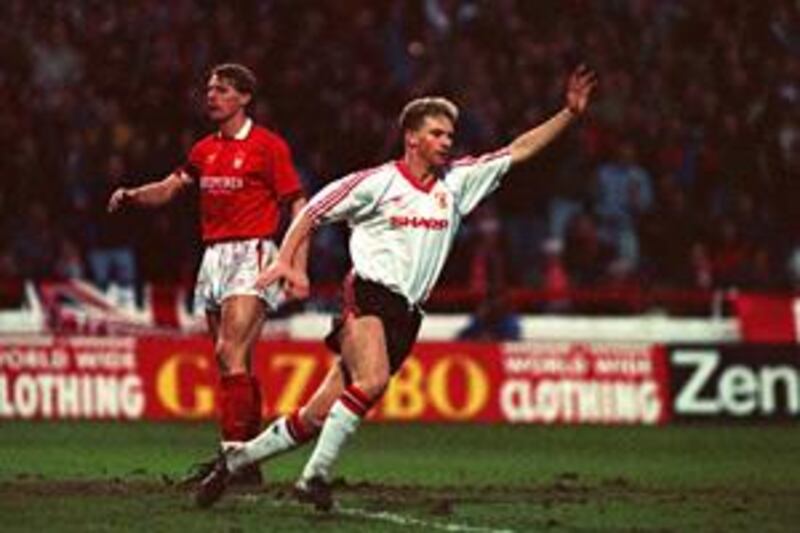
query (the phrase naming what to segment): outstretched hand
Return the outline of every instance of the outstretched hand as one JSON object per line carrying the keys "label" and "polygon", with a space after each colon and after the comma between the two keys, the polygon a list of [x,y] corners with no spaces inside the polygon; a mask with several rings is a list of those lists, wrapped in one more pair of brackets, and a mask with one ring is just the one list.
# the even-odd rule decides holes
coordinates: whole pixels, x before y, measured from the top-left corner
{"label": "outstretched hand", "polygon": [[572,72],[567,82],[566,95],[566,106],[574,114],[579,115],[584,112],[587,106],[593,90],[597,84],[598,80],[596,73],[583,64],[581,64]]}
{"label": "outstretched hand", "polygon": [[274,283],[282,283],[284,289],[289,297],[295,299],[302,299],[308,297],[310,290],[310,286],[308,278],[306,274],[299,270],[293,269],[290,265],[279,259],[276,259],[263,271],[259,275],[255,283],[256,290],[263,290]]}
{"label": "outstretched hand", "polygon": [[109,199],[107,206],[107,212],[112,213],[118,210],[130,202],[132,198],[132,194],[130,190],[122,187],[114,191]]}

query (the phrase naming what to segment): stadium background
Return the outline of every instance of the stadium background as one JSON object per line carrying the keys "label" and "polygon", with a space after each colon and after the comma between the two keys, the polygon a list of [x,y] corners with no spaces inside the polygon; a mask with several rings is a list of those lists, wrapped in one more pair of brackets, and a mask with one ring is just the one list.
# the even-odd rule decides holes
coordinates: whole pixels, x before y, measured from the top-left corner
{"label": "stadium background", "polygon": [[[197,0],[114,2],[8,2],[0,6],[6,26],[0,36],[0,92],[7,111],[0,115],[0,288],[0,488],[12,531],[54,526],[34,506],[49,501],[62,526],[135,529],[143,505],[152,505],[155,529],[255,527],[264,516],[285,520],[286,529],[405,527],[502,529],[565,529],[790,530],[800,475],[795,466],[800,390],[796,289],[800,279],[800,219],[794,214],[800,165],[800,9],[794,1],[566,0],[272,1],[232,3]],[[184,290],[192,285],[199,252],[194,198],[188,197],[165,209],[108,217],[106,199],[118,184],[137,185],[169,173],[209,126],[202,117],[203,83],[208,66],[231,59],[251,66],[261,79],[253,115],[288,138],[306,188],[313,193],[330,179],[400,154],[394,118],[408,98],[429,93],[447,94],[463,107],[457,145],[464,154],[495,148],[560,107],[565,74],[581,60],[598,71],[602,85],[586,119],[535,161],[513,172],[500,191],[467,221],[434,300],[427,338],[378,411],[377,420],[414,423],[369,424],[343,470],[348,482],[340,488],[348,508],[398,512],[401,524],[364,513],[322,522],[279,502],[301,459],[292,458],[270,467],[278,491],[258,497],[266,511],[234,499],[239,514],[194,522],[179,491],[163,483],[214,445],[213,429],[207,422],[143,424],[25,421],[18,419],[207,420],[214,412],[212,352]],[[268,388],[264,414],[285,411],[310,392],[329,359],[313,336],[335,302],[335,284],[348,268],[343,227],[318,232],[311,255],[315,297],[279,318],[258,349]],[[86,508],[104,508],[91,520],[83,516]]]}
{"label": "stadium background", "polygon": [[[9,25],[0,44],[4,67],[0,85],[7,111],[1,119],[5,174],[0,195],[2,221],[1,276],[39,277],[76,276],[108,284],[91,264],[116,257],[124,263],[135,257],[135,280],[192,282],[198,246],[192,200],[148,216],[107,217],[103,209],[109,190],[121,183],[138,184],[164,175],[181,162],[191,142],[209,130],[202,113],[204,75],[211,64],[234,59],[251,65],[262,83],[254,108],[256,117],[288,136],[307,189],[312,192],[330,179],[399,154],[394,119],[407,99],[425,93],[448,94],[463,107],[458,147],[469,154],[497,147],[559,107],[565,75],[580,60],[599,71],[603,84],[588,118],[542,157],[515,172],[495,198],[466,227],[445,281],[454,284],[476,275],[484,239],[499,238],[503,254],[492,254],[492,265],[509,284],[536,288],[560,281],[548,274],[546,251],[560,250],[568,284],[583,288],[615,283],[691,288],[723,287],[784,288],[797,281],[797,265],[789,269],[798,245],[797,217],[792,217],[798,171],[798,77],[796,4],[790,1],[750,2],[563,1],[317,2],[264,1],[236,5],[213,1],[135,2],[28,2],[12,0],[1,6]],[[338,230],[317,238],[312,269],[318,282],[335,282],[348,267]]]}

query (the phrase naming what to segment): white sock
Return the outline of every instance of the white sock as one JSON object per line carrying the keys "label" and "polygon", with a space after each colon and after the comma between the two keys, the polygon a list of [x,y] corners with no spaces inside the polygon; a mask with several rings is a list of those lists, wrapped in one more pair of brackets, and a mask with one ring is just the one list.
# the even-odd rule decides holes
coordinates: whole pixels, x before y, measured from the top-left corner
{"label": "white sock", "polygon": [[287,427],[287,419],[284,415],[270,423],[267,428],[254,438],[236,447],[236,450],[226,455],[227,465],[230,471],[235,471],[252,463],[258,462],[295,448],[299,443],[293,439]]}
{"label": "white sock", "polygon": [[309,479],[316,476],[320,476],[326,480],[330,480],[330,471],[348,438],[356,431],[362,419],[343,404],[340,398],[332,406],[326,419],[314,450],[304,468],[301,479]]}

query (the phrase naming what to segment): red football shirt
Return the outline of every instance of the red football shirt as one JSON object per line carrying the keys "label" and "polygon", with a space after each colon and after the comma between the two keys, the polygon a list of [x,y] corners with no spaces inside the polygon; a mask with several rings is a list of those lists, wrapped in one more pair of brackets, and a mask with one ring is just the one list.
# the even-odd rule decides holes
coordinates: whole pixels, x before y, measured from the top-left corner
{"label": "red football shirt", "polygon": [[200,188],[200,202],[202,237],[204,242],[272,236],[277,230],[279,222],[279,202],[288,200],[302,193],[300,181],[292,162],[289,147],[282,137],[248,120],[233,138],[225,138],[219,132],[205,137],[196,143],[190,151],[187,163],[181,168],[196,181]]}

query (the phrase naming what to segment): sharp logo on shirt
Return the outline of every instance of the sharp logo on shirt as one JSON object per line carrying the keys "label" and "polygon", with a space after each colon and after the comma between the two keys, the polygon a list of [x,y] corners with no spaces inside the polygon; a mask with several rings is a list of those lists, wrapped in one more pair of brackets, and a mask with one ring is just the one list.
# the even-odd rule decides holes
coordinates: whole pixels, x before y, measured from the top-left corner
{"label": "sharp logo on shirt", "polygon": [[203,176],[201,179],[201,189],[215,191],[228,191],[242,189],[244,185],[244,180],[242,177],[228,176]]}
{"label": "sharp logo on shirt", "polygon": [[393,227],[403,227],[420,228],[434,230],[446,230],[449,226],[449,220],[414,216],[395,215],[390,218],[390,222]]}

